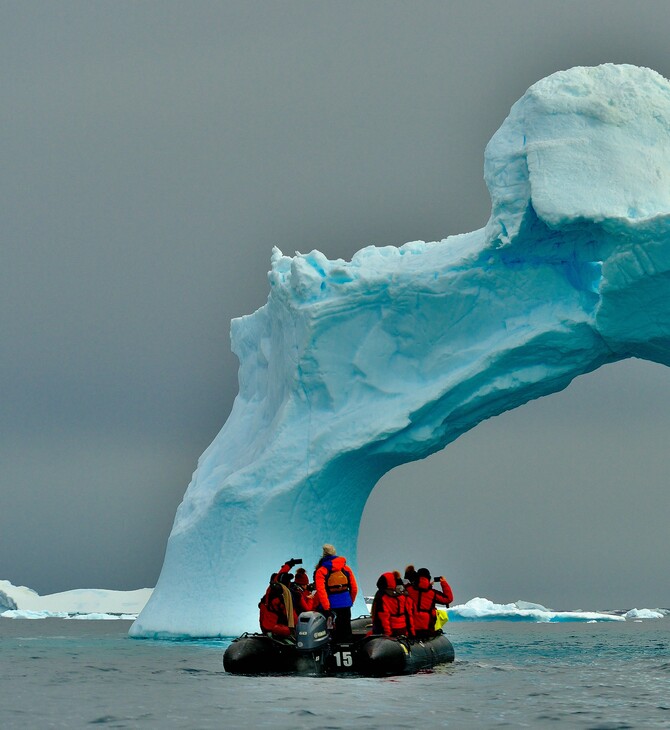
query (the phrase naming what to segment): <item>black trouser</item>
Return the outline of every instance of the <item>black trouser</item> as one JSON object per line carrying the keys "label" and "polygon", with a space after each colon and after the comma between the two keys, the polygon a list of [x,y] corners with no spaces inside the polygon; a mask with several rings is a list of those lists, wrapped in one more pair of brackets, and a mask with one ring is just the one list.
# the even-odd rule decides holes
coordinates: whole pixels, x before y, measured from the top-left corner
{"label": "black trouser", "polygon": [[330,608],[335,615],[335,626],[332,635],[333,641],[337,643],[344,643],[351,642],[353,638],[351,626],[351,607],[345,607],[341,608]]}

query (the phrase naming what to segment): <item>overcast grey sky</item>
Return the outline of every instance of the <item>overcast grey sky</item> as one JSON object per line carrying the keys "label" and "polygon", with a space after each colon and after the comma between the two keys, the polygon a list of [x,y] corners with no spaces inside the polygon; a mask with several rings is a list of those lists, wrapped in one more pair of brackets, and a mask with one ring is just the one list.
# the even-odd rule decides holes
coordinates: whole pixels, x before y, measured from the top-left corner
{"label": "overcast grey sky", "polygon": [[[289,254],[318,248],[331,258],[348,258],[361,247],[437,239],[483,227],[491,210],[482,174],[484,146],[528,85],[559,69],[612,61],[646,65],[670,78],[667,2],[570,1],[366,2],[6,2],[0,2],[2,264],[0,268],[0,389],[0,577],[47,592],[86,586],[126,589],[155,584],[174,513],[199,456],[224,423],[237,390],[237,362],[229,347],[229,320],[262,306],[269,292],[266,276],[273,244]],[[366,508],[359,547],[360,576],[369,591],[379,572],[412,560],[448,574],[460,602],[478,594],[500,601],[520,598],[560,607],[669,606],[667,561],[669,374],[660,366],[629,361],[581,378],[565,391],[486,422],[433,458],[400,468],[383,479]]]}

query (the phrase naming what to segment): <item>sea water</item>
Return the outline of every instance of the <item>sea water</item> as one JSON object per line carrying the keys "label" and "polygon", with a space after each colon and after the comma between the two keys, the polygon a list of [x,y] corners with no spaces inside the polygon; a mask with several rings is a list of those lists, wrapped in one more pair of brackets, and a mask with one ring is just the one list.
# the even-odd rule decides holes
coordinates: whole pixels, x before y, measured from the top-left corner
{"label": "sea water", "polygon": [[0,618],[0,728],[77,728],[91,725],[113,728],[366,728],[587,728],[603,730],[670,727],[670,619],[598,623],[451,622],[445,626],[456,650],[456,663],[410,676],[387,678],[242,677],[224,673],[221,658],[228,641],[170,641],[136,640],[127,637],[128,621],[20,620]]}

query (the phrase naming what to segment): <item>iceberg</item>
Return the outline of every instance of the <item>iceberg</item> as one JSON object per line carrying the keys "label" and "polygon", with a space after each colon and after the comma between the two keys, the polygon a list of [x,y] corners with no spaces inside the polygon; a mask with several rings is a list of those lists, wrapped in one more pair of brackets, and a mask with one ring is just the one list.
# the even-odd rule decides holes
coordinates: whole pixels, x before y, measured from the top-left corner
{"label": "iceberg", "polygon": [[0,580],[0,616],[7,618],[46,618],[89,617],[114,615],[114,617],[136,618],[149,599],[153,589],[146,588],[128,591],[101,589],[78,589],[40,596],[36,591],[24,586],[16,586],[6,580]]}
{"label": "iceberg", "polygon": [[653,619],[662,618],[668,615],[668,611],[661,609],[639,609],[635,608],[626,612],[623,616],[627,619],[635,620],[648,619]]}
{"label": "iceberg", "polygon": [[521,601],[509,604],[497,604],[487,599],[476,597],[464,604],[450,607],[448,613],[450,621],[515,621],[547,623],[625,621],[626,617],[611,613],[583,611],[554,611],[538,604],[533,604]]}
{"label": "iceberg", "polygon": [[66,612],[43,610],[17,609],[13,610],[8,610],[0,613],[0,617],[4,618],[19,619],[32,619],[61,618],[65,619],[71,615]]}
{"label": "iceberg", "polygon": [[433,242],[414,241],[398,247],[364,247],[349,261],[328,259],[318,251],[291,256],[272,250],[268,302],[255,313],[231,321],[231,343],[239,361],[239,392],[227,422],[201,458],[176,515],[157,588],[130,631],[133,636],[226,636],[256,627],[257,603],[271,573],[289,556],[317,559],[323,542],[332,542],[355,569],[358,527],[367,497],[382,475],[399,464],[423,458],[443,448],[483,420],[566,387],[575,377],[629,356],[670,364],[670,83],[651,69],[608,64],[560,71],[534,84],[514,106],[486,147],[484,173],[492,204],[489,221],[482,229]]}

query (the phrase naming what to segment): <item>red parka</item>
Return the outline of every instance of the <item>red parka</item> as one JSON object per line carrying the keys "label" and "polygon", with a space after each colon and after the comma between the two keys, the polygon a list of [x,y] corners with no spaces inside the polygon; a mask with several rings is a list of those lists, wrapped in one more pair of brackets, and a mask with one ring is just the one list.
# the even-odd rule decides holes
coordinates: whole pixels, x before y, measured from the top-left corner
{"label": "red parka", "polygon": [[372,609],[372,618],[373,632],[391,636],[405,635],[410,636],[414,635],[413,604],[404,592],[396,593],[396,580],[393,573],[384,573],[380,580],[385,587],[380,589],[375,596]]}
{"label": "red parka", "polygon": [[318,599],[315,593],[312,593],[304,587],[292,584],[291,590],[294,598],[294,607],[299,613],[307,611],[312,611],[317,609],[319,605]]}
{"label": "red parka", "polygon": [[[280,569],[268,587],[265,594],[259,603],[259,621],[262,632],[266,634],[271,634],[281,637],[288,637],[294,635],[294,628],[299,617],[295,609],[300,607],[294,605],[293,596],[288,586],[280,582],[280,576],[289,572],[291,566],[287,562]],[[289,622],[289,612],[292,616]]]}
{"label": "red parka", "polygon": [[[276,636],[285,637],[291,636],[295,631],[289,625],[285,600],[280,587],[271,586],[259,604],[260,613],[259,616],[259,621],[262,632],[266,634],[271,633]],[[296,625],[298,616],[293,609],[293,627]]]}
{"label": "red parka", "polygon": [[414,624],[417,632],[434,632],[437,613],[436,604],[444,605],[448,607],[453,600],[453,592],[447,581],[443,577],[440,581],[441,591],[435,590],[427,577],[420,577],[417,582],[406,587],[407,593],[413,604],[414,610]]}

